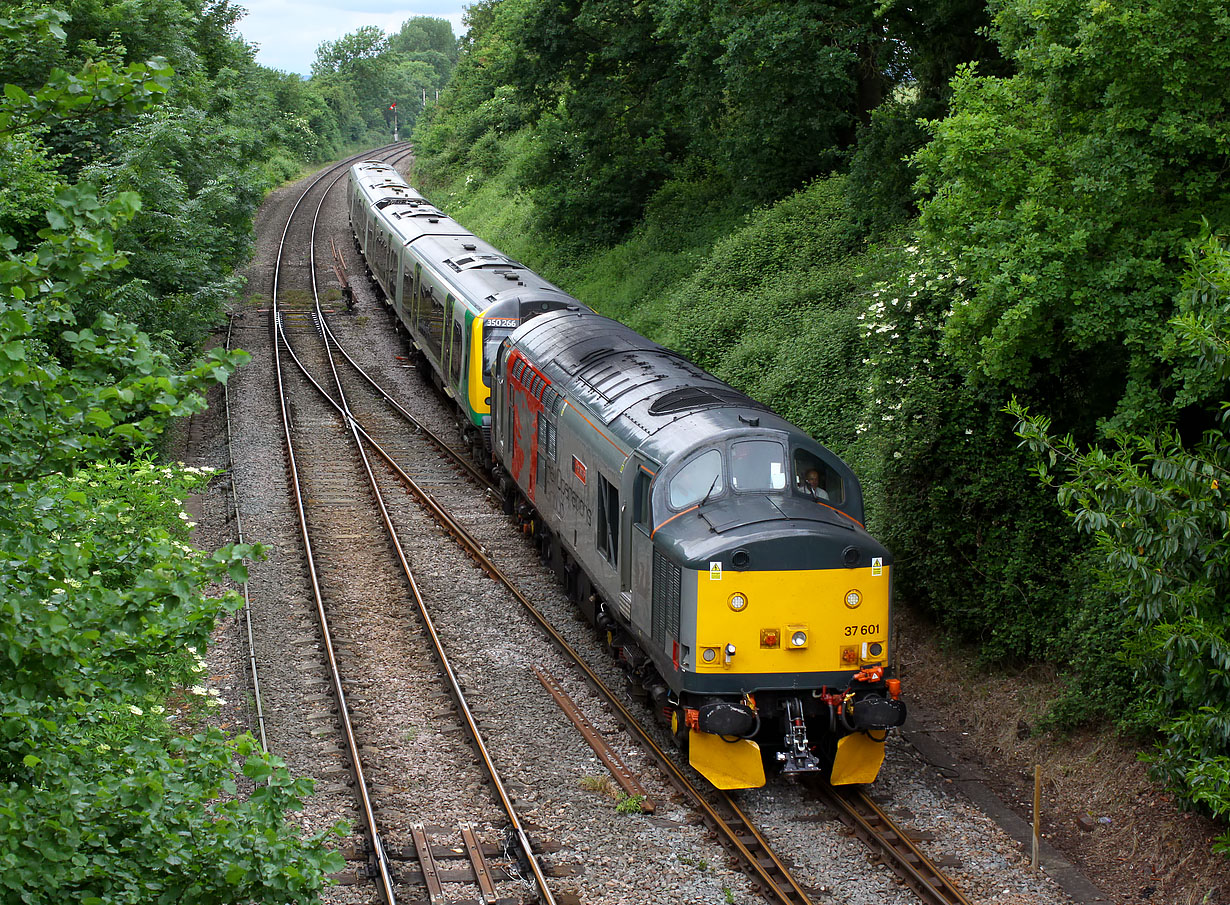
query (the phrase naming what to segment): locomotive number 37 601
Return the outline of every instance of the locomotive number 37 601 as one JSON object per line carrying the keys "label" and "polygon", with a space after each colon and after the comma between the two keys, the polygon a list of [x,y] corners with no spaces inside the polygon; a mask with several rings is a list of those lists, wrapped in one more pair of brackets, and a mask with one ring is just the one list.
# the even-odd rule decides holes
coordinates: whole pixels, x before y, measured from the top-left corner
{"label": "locomotive number 37 601", "polygon": [[862,625],[849,625],[845,627],[844,633],[845,637],[876,635],[880,634],[880,624],[864,624]]}

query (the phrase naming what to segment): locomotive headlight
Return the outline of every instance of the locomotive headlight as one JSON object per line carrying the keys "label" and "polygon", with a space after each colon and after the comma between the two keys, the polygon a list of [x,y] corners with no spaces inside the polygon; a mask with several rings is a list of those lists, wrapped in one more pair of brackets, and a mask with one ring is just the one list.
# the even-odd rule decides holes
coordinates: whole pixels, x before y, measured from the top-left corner
{"label": "locomotive headlight", "polygon": [[702,657],[705,662],[713,662],[716,658],[717,652],[715,648],[704,648],[703,650]]}
{"label": "locomotive headlight", "polygon": [[729,600],[729,605],[732,610],[736,612],[741,612],[746,608],[748,601],[745,595],[741,593],[734,593]]}
{"label": "locomotive headlight", "polygon": [[849,590],[845,596],[845,604],[849,609],[854,609],[861,605],[862,600],[860,592],[857,590]]}
{"label": "locomotive headlight", "polygon": [[802,648],[806,646],[808,640],[806,631],[800,629],[792,632],[791,637],[791,646],[795,648]]}

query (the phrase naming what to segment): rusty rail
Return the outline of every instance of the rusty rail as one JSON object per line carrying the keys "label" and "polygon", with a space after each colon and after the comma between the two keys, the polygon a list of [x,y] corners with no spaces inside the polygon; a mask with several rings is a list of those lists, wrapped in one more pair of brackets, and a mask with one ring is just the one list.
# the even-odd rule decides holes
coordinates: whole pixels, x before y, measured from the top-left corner
{"label": "rusty rail", "polygon": [[654,813],[657,807],[643,786],[627,767],[619,756],[553,676],[538,667],[533,666],[536,676],[611,773],[628,797],[639,801],[639,806],[643,813]]}

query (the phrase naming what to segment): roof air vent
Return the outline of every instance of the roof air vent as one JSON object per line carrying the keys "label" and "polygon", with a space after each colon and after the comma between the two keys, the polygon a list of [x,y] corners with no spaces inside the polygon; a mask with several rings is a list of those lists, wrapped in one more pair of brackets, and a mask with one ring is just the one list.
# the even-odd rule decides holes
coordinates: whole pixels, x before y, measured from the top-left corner
{"label": "roof air vent", "polygon": [[475,251],[477,246],[472,243],[463,243],[463,249],[469,251]]}
{"label": "roof air vent", "polygon": [[[653,402],[648,409],[649,415],[658,416],[677,414],[683,412],[720,406],[756,407],[763,408],[760,404],[733,389],[720,387],[680,387],[665,393]],[[740,416],[740,420],[751,423],[746,419]],[[759,422],[758,418],[753,420],[757,426]]]}

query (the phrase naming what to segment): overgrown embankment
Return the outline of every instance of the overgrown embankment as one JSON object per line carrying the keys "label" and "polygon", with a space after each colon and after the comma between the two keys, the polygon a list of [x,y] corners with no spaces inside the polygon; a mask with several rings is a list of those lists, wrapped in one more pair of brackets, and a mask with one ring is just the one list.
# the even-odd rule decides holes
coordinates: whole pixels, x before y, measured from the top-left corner
{"label": "overgrown embankment", "polygon": [[626,8],[600,0],[567,4],[509,0],[476,8],[453,85],[419,132],[418,182],[442,207],[599,310],[626,321],[785,413],[853,463],[867,487],[872,528],[895,550],[899,591],[993,663],[1045,662],[1062,668],[1071,690],[1050,711],[1053,725],[1101,720],[1157,745],[1158,773],[1183,800],[1223,815],[1230,807],[1230,689],[1222,686],[1230,577],[1219,549],[1225,535],[1227,296],[1230,280],[1220,232],[1230,220],[1230,198],[1224,188],[1230,54],[1199,51],[1230,46],[1230,21],[1216,2],[1086,6],[1014,0],[991,14],[981,2],[935,4],[924,30],[903,6],[831,8],[825,3],[718,5],[686,19],[666,0]]}

